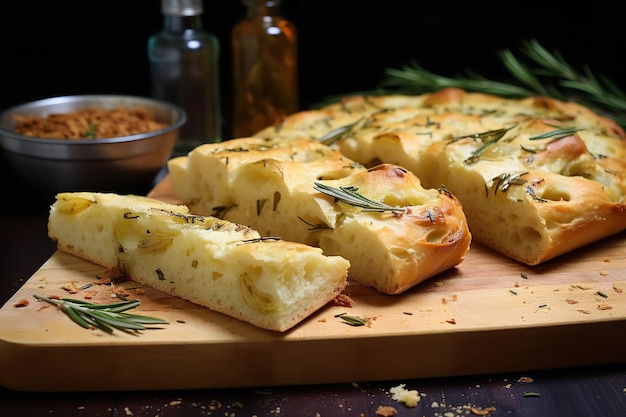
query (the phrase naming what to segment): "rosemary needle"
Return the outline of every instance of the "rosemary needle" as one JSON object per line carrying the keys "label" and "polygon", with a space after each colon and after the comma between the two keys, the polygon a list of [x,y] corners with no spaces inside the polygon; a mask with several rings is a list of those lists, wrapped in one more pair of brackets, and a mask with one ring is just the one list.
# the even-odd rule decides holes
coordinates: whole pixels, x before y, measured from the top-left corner
{"label": "rosemary needle", "polygon": [[88,329],[94,327],[109,333],[113,333],[114,329],[126,331],[131,330],[146,330],[146,325],[159,324],[169,324],[167,321],[157,318],[147,316],[125,313],[125,311],[138,307],[140,303],[140,300],[125,301],[107,304],[97,304],[81,300],[66,298],[54,299],[37,294],[33,294],[35,298],[56,305],[63,311],[77,324],[84,328]]}
{"label": "rosemary needle", "polygon": [[352,130],[361,120],[361,118],[355,122],[347,125],[336,128],[327,133],[318,139],[320,142],[328,146],[332,145],[335,142],[339,139],[345,134]]}
{"label": "rosemary needle", "polygon": [[346,323],[352,326],[363,326],[367,324],[367,320],[363,318],[360,317],[347,315],[346,313],[341,313],[334,316],[341,319]]}
{"label": "rosemary needle", "polygon": [[584,130],[579,128],[567,127],[562,127],[550,124],[546,124],[549,126],[555,128],[555,130],[549,131],[542,134],[530,137],[529,140],[537,140],[551,138],[555,140],[570,136],[579,131]]}
{"label": "rosemary needle", "polygon": [[359,207],[365,211],[380,212],[388,211],[397,212],[405,212],[407,208],[390,206],[370,199],[357,192],[359,188],[352,186],[346,186],[334,187],[317,182],[314,182],[314,189],[317,191],[332,197],[336,200],[352,206]]}

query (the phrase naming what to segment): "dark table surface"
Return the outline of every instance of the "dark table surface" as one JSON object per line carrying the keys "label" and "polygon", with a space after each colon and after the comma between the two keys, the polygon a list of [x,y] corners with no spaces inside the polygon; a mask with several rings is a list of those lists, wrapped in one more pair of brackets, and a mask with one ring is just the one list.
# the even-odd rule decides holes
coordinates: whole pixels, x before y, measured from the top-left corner
{"label": "dark table surface", "polygon": [[[20,392],[0,387],[0,416],[149,416],[153,417],[182,416],[321,416],[339,416],[376,417],[379,406],[392,406],[399,416],[429,416],[446,417],[478,415],[480,410],[491,409],[489,416],[533,417],[552,416],[626,416],[626,363],[618,363],[571,369],[538,369],[491,375],[475,375],[425,379],[411,379],[395,381],[348,381],[339,384],[300,386],[154,391],[102,392]],[[55,246],[47,237],[47,210],[54,197],[22,187],[13,179],[5,175],[0,220],[0,230],[4,243],[1,252],[3,276],[0,280],[0,299],[3,305],[55,251]],[[419,391],[421,399],[416,407],[410,408],[392,399],[389,389],[404,383],[406,389]],[[400,366],[405,360],[428,360],[428,358],[396,358],[391,345],[388,350],[372,360],[388,361],[389,366]],[[47,377],[36,373],[36,364],[25,364],[25,372],[32,372],[38,379]],[[110,366],[123,366],[123,357],[120,362]],[[63,372],[63,364],[59,364],[59,372]],[[623,346],[626,351],[626,333]],[[98,379],[106,376],[94,375]]]}

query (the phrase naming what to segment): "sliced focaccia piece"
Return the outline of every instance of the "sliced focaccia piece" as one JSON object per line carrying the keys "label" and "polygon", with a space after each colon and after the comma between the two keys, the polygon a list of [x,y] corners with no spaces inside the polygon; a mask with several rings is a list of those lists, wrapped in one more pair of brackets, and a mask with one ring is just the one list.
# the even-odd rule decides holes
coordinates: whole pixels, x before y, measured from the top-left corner
{"label": "sliced focaccia piece", "polygon": [[537,265],[565,253],[626,229],[626,133],[618,124],[580,104],[543,97],[512,99],[454,89],[445,89],[435,93],[412,96],[349,97],[318,110],[300,112],[288,117],[281,125],[266,128],[255,136],[286,140],[304,137],[314,140],[332,141],[332,145],[347,157],[368,167],[384,163],[400,165],[415,173],[426,188],[443,186],[461,201],[468,219],[473,239],[515,260],[530,265]]}
{"label": "sliced focaccia piece", "polygon": [[264,239],[250,227],[215,218],[190,214],[186,206],[168,204],[146,197],[84,192],[58,194],[50,210],[48,227],[50,238],[56,241],[59,249],[107,267],[118,267],[134,280],[265,329],[277,331],[286,331],[335,298],[345,287],[349,262],[338,256],[325,256],[320,249],[297,243],[276,239]]}
{"label": "sliced focaccia piece", "polygon": [[[457,199],[445,190],[423,188],[415,175],[398,166],[386,165],[368,170],[346,158],[336,151],[318,149],[320,145],[312,146],[312,156],[308,158],[281,158],[281,154],[268,150],[265,154],[266,158],[252,157],[242,151],[250,139],[229,140],[229,147],[236,147],[237,151],[225,153],[223,145],[203,145],[203,158],[199,158],[196,149],[187,157],[180,157],[170,165],[174,191],[193,212],[206,215],[219,215],[230,221],[249,225],[265,236],[274,236],[319,247],[328,255],[339,255],[351,261],[350,278],[389,294],[398,294],[435,275],[460,263],[469,249],[471,238],[462,208]],[[217,185],[224,190],[220,193],[208,193],[204,187],[191,190],[193,181],[190,177],[198,170],[212,171],[222,161],[229,160],[219,168],[228,172],[228,176],[222,175],[220,179],[228,178],[228,183]],[[336,189],[343,187],[353,189],[371,201],[370,205],[381,203],[389,208],[371,210],[339,201],[315,187],[317,183]],[[206,152],[212,146],[216,152]]]}

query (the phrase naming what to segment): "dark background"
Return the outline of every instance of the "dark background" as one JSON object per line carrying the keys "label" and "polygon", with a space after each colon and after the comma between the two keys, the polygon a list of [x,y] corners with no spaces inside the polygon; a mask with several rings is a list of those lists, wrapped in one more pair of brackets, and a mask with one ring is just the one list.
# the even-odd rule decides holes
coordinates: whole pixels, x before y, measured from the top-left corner
{"label": "dark background", "polygon": [[[503,49],[518,51],[522,40],[536,39],[549,50],[558,50],[576,69],[588,64],[595,73],[606,75],[623,88],[625,77],[621,64],[625,40],[622,14],[606,1],[585,2],[582,8],[574,8],[570,2],[561,6],[531,1],[521,3],[472,1],[458,2],[402,0],[283,0],[283,11],[297,26],[299,37],[300,87],[301,107],[308,108],[328,96],[374,88],[382,79],[385,67],[399,68],[413,59],[433,72],[451,76],[468,69],[492,78],[508,77],[496,53]],[[159,0],[8,2],[3,6],[4,23],[1,27],[0,109],[31,100],[59,95],[100,93],[149,96],[149,75],[146,45],[148,37],[162,28]],[[228,127],[230,108],[230,29],[244,14],[244,4],[238,0],[205,0],[204,26],[219,38],[221,46],[221,72],[224,125]]]}

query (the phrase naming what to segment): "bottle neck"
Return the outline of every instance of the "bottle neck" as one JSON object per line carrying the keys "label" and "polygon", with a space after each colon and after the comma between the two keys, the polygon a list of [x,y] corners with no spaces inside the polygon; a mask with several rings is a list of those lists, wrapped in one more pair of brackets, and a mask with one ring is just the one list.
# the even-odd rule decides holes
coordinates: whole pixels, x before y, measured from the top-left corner
{"label": "bottle neck", "polygon": [[178,15],[164,15],[164,26],[165,30],[175,33],[182,33],[187,30],[194,29],[202,29],[202,22],[201,15],[199,14],[197,15],[186,16]]}
{"label": "bottle neck", "polygon": [[247,19],[252,19],[257,17],[266,16],[280,16],[280,0],[243,0],[247,8]]}

